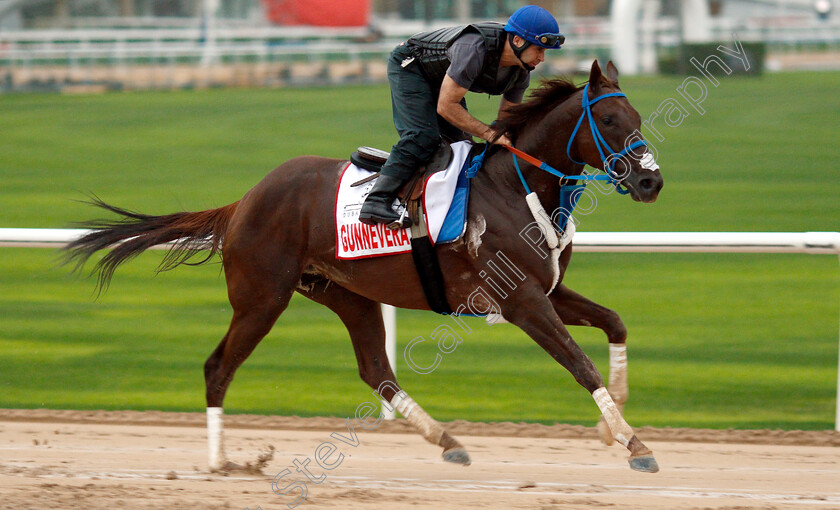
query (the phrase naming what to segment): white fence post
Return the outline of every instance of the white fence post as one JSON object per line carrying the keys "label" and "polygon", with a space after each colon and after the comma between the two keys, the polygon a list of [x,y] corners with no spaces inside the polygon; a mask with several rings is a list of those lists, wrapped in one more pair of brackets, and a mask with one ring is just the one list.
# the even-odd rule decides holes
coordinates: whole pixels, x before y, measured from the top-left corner
{"label": "white fence post", "polygon": [[[396,310],[393,306],[385,304],[381,304],[382,312],[386,335],[386,352],[391,369],[395,376],[397,371],[396,356]],[[395,420],[395,408],[388,409],[383,404],[382,415],[385,420]]]}

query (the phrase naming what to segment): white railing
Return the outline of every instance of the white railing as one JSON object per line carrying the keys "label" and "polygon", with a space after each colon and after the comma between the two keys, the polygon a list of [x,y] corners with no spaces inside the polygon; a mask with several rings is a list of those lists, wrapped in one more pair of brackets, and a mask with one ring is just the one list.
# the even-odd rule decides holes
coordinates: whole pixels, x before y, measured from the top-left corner
{"label": "white railing", "polygon": [[[574,238],[574,249],[579,252],[683,252],[718,253],[785,253],[836,254],[840,260],[840,232],[770,233],[742,232],[578,232]],[[59,248],[83,235],[88,230],[78,229],[52,229],[0,228],[0,247],[36,247]],[[392,367],[396,373],[396,321],[393,307],[382,305],[386,324],[386,348]],[[838,372],[836,402],[835,430],[840,431],[840,356],[838,356]],[[393,419],[393,415],[386,414],[386,418]],[[157,246],[158,250],[168,246]]]}
{"label": "white railing", "polygon": [[[686,252],[727,253],[785,253],[840,254],[840,232],[807,232],[803,233],[753,232],[576,232],[574,239],[574,249],[578,252]],[[90,231],[83,229],[12,228],[0,228],[0,247],[61,247]],[[167,249],[163,244],[152,249]]]}
{"label": "white railing", "polygon": [[748,232],[580,232],[575,234],[574,241],[575,251],[582,252],[689,252],[720,253],[785,253],[840,254],[840,232],[770,233]]}
{"label": "white railing", "polygon": [[[399,42],[416,32],[453,24],[452,20],[442,20],[429,23],[383,19],[375,21],[376,34],[366,27],[344,28],[294,26],[216,26],[210,31],[196,19],[188,26],[160,26],[153,28],[91,28],[1,31],[0,36],[0,56],[14,65],[16,61],[36,60],[44,55],[69,60],[91,58],[104,54],[123,53],[152,58],[160,51],[176,48],[200,52],[211,39],[218,56],[225,57],[229,51],[235,54],[245,48],[256,48],[258,55],[272,52],[283,46],[288,46],[285,52],[295,52],[300,55],[319,54],[318,43],[342,43],[345,50],[357,47],[359,52],[375,50],[387,53]],[[818,22],[811,16],[790,16],[783,18],[716,18],[712,28],[714,40],[730,40],[734,31],[741,40],[768,42],[772,47],[819,43],[837,49],[840,45],[840,21],[835,17],[827,22]],[[560,29],[567,37],[564,54],[610,48],[612,34],[608,18],[578,17],[564,21]],[[656,19],[650,28],[657,46],[677,46],[681,40],[679,20],[664,16]],[[374,41],[377,34],[383,38]]]}

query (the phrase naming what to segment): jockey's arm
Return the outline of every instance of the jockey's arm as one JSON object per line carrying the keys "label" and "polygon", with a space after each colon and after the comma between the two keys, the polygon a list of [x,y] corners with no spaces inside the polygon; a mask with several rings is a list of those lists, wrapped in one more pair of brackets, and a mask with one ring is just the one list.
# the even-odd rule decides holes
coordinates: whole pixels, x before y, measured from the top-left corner
{"label": "jockey's arm", "polygon": [[[446,75],[441,86],[437,107],[437,113],[452,125],[476,137],[489,141],[494,135],[493,129],[470,114],[460,103],[466,94],[467,90],[456,83],[450,76]],[[511,145],[509,139],[503,135],[494,143]]]}

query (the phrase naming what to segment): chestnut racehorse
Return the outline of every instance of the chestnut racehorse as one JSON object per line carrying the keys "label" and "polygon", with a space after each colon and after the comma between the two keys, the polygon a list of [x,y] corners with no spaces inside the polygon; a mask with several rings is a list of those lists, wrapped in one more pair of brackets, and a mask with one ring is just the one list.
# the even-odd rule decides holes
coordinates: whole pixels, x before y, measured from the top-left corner
{"label": "chestnut racehorse", "polygon": [[[466,232],[460,241],[435,247],[446,285],[445,296],[452,309],[494,308],[505,320],[518,326],[569,372],[592,395],[602,414],[599,430],[607,445],[617,440],[630,451],[630,468],[653,473],[659,469],[653,456],[622,417],[622,407],[627,397],[625,327],[616,313],[572,291],[561,283],[574,249],[570,243],[564,250],[556,247],[557,231],[537,221],[535,209],[555,211],[560,190],[559,173],[579,177],[585,164],[607,171],[611,183],[639,202],[655,202],[664,181],[644,142],[626,145],[641,126],[640,116],[619,89],[617,70],[611,61],[603,73],[597,61],[593,62],[586,88],[562,79],[547,81],[524,103],[510,107],[496,124],[497,131],[506,133],[517,149],[532,156],[528,161],[493,145],[471,186]],[[168,269],[186,262],[200,250],[211,250],[203,262],[220,252],[233,314],[228,331],[205,364],[210,470],[229,469],[223,448],[221,422],[223,399],[236,371],[272,327],[296,291],[334,311],[346,326],[353,344],[361,378],[388,404],[395,406],[428,441],[442,447],[444,460],[469,465],[467,450],[399,387],[387,360],[380,302],[403,308],[429,310],[411,254],[355,260],[337,260],[333,207],[339,178],[346,161],[304,155],[286,162],[271,172],[238,202],[213,210],[149,216],[114,207],[96,199],[94,203],[123,217],[119,220],[88,222],[93,230],[65,248],[80,267],[96,250],[112,248],[97,265],[100,287],[106,286],[118,265],[156,244],[175,242],[159,269]],[[604,330],[610,345],[610,391],[595,366],[570,335],[566,325],[592,326]],[[483,270],[501,252],[516,268],[516,288],[488,300],[474,294],[486,274]],[[540,225],[540,239],[519,235],[534,225]],[[539,203],[526,204],[525,193],[528,186]],[[538,159],[555,174],[528,162]]]}

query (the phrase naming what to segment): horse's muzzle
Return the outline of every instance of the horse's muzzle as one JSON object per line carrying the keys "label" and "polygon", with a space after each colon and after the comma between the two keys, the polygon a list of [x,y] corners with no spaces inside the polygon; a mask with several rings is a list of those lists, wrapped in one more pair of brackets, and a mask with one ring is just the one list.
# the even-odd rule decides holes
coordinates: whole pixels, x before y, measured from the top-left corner
{"label": "horse's muzzle", "polygon": [[627,179],[622,184],[630,190],[631,197],[635,200],[645,203],[651,203],[655,202],[664,184],[664,180],[658,171],[651,171],[635,179]]}

